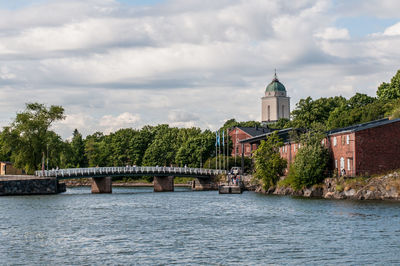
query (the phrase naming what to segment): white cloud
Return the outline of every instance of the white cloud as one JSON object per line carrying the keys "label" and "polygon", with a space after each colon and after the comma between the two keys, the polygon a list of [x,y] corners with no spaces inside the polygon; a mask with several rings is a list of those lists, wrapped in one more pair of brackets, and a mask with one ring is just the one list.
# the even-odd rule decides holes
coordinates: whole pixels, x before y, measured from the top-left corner
{"label": "white cloud", "polygon": [[[191,1],[173,0],[152,7],[124,6],[115,1],[79,1],[55,0],[15,10],[0,10],[0,117],[0,124],[5,125],[15,116],[15,112],[22,109],[25,102],[35,101],[64,106],[68,115],[65,121],[58,123],[55,128],[64,137],[70,136],[74,128],[78,128],[84,135],[99,131],[111,132],[121,128],[169,122],[172,126],[197,126],[214,129],[222,125],[225,120],[233,117],[239,120],[260,119],[260,98],[273,73],[273,69],[277,67],[279,77],[286,87],[293,107],[300,98],[341,95],[350,96],[357,91],[374,95],[378,83],[389,80],[397,69],[400,58],[400,27],[398,23],[378,34],[353,39],[345,27],[337,28],[333,23],[342,16],[356,16],[375,13],[370,6],[379,0],[359,1],[354,0],[341,4],[327,0],[280,1],[276,0],[247,0],[227,1],[195,0]],[[384,1],[377,8],[376,17],[398,16],[389,10],[390,5],[399,5],[396,1]],[[359,9],[349,8],[358,5]]]}
{"label": "white cloud", "polygon": [[327,40],[347,40],[351,38],[347,29],[341,29],[333,27],[327,27],[329,28],[325,28],[322,32],[318,33],[315,34],[316,37]]}
{"label": "white cloud", "polygon": [[135,127],[140,120],[140,116],[136,114],[132,114],[128,112],[125,112],[117,116],[107,115],[104,116],[100,119],[99,124],[101,127],[105,128],[105,133],[109,133],[117,130],[123,128],[131,128]]}
{"label": "white cloud", "polygon": [[395,23],[397,24],[391,26],[384,30],[383,35],[390,36],[396,36],[400,35],[400,21],[399,23]]}

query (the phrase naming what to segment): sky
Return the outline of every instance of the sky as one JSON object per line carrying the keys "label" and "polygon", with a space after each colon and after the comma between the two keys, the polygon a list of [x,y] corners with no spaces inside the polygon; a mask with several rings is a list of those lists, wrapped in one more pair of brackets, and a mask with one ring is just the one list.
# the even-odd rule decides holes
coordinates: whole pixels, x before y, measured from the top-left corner
{"label": "sky", "polygon": [[239,121],[260,120],[261,98],[276,69],[280,81],[284,84],[291,99],[291,109],[302,98],[310,96],[314,99],[341,95],[348,98],[358,92],[375,96],[377,87],[383,82],[388,82],[400,67],[400,1],[394,0],[155,0],[13,0],[0,0],[0,127],[11,124],[17,112],[23,111],[26,103],[39,102],[48,105],[62,105],[65,109],[66,119],[54,125],[54,130],[65,139],[69,138],[76,127],[85,136],[98,131],[109,133],[122,128],[137,128],[164,123],[179,127],[197,127],[214,130],[218,128],[227,120],[233,118]]}

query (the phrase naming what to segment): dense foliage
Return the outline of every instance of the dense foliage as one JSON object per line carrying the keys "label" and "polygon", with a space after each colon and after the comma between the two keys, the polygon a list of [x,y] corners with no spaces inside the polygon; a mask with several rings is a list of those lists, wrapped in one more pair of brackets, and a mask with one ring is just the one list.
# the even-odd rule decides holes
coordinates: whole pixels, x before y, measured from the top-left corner
{"label": "dense foliage", "polygon": [[295,189],[300,189],[320,183],[326,176],[326,172],[328,165],[329,154],[327,148],[321,144],[321,141],[325,136],[322,131],[312,130],[300,136],[300,147],[296,155],[294,162],[291,164],[286,182]]}
{"label": "dense foliage", "polygon": [[378,88],[377,93],[378,98],[383,100],[387,100],[396,99],[400,98],[400,70],[398,70],[396,74],[392,78],[390,83],[383,82]]}
{"label": "dense foliage", "polygon": [[63,141],[51,128],[52,123],[63,118],[63,108],[58,106],[52,106],[48,108],[44,105],[35,103],[36,104],[28,104],[25,111],[18,114],[14,122],[9,126],[4,128],[0,135],[0,159],[13,162],[16,167],[25,169],[26,173],[32,173],[36,170],[41,169],[43,159],[49,158],[49,168],[65,168],[107,166],[141,165],[152,166],[176,166],[201,167],[208,158],[215,156],[215,133],[208,130],[203,131],[198,128],[174,128],[164,124],[156,126],[145,126],[139,130],[130,128],[122,129],[108,135],[98,132],[83,138],[80,132],[75,128],[71,141]]}
{"label": "dense foliage", "polygon": [[278,181],[283,174],[285,169],[287,165],[287,161],[280,156],[279,149],[283,144],[283,143],[275,132],[269,136],[266,141],[261,141],[261,144],[255,152],[254,157],[255,166],[254,177],[262,182],[263,187],[266,191],[271,187],[275,186]]}
{"label": "dense foliage", "polygon": [[48,150],[47,145],[51,145],[50,155],[52,155],[51,165],[59,163],[59,157],[52,156],[63,150],[63,144],[60,137],[52,131],[49,130],[53,122],[64,118],[64,109],[59,106],[51,106],[48,108],[42,104],[34,103],[26,104],[26,109],[22,112],[18,113],[14,121],[10,126],[4,127],[0,137],[1,151],[3,159],[9,159],[14,162],[15,166],[24,170],[28,173],[32,173],[36,170],[40,168],[44,154],[47,154]]}

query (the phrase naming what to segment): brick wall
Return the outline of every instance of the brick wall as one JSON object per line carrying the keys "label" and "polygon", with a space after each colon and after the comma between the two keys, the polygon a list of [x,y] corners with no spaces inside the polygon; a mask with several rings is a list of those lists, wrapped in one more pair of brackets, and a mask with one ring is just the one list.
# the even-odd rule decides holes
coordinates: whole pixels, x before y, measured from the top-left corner
{"label": "brick wall", "polygon": [[400,122],[397,122],[390,124],[368,129],[362,131],[356,132],[356,166],[357,174],[373,174],[385,172],[391,170],[400,168]]}
{"label": "brick wall", "polygon": [[354,176],[356,173],[355,160],[356,162],[355,145],[355,137],[354,132],[348,132],[346,133],[341,133],[329,136],[324,140],[325,145],[327,146],[330,151],[331,155],[331,167],[339,176],[342,172],[343,167],[347,176]]}
{"label": "brick wall", "polygon": [[299,148],[299,144],[297,143],[287,143],[282,147],[280,149],[280,153],[281,157],[287,160],[289,166],[293,161],[297,153]]}
{"label": "brick wall", "polygon": [[[229,132],[233,145],[231,156],[236,156],[234,155],[241,156],[242,154],[242,145],[239,141],[247,139],[251,137],[250,135],[241,130],[237,128],[235,128],[235,129]],[[251,155],[251,145],[249,144],[245,144],[244,147],[245,154],[243,154],[247,157],[250,157]],[[253,148],[256,148],[256,145],[253,145]]]}

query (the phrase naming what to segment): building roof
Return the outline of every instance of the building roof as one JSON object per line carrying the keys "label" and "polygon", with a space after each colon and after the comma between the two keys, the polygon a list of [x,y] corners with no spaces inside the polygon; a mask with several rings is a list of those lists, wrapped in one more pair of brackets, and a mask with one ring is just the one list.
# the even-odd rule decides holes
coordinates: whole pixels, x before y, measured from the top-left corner
{"label": "building roof", "polygon": [[390,120],[388,118],[384,118],[384,119],[377,120],[359,124],[342,128],[336,129],[331,130],[327,132],[328,135],[332,135],[344,133],[349,132],[355,132],[385,125],[397,122],[400,122],[400,119],[396,119]]}
{"label": "building roof", "polygon": [[235,127],[243,131],[247,134],[251,136],[252,137],[260,135],[265,135],[267,133],[271,132],[271,129],[267,127]]}
{"label": "building roof", "polygon": [[274,79],[269,84],[266,88],[265,92],[274,92],[281,91],[285,92],[286,90],[285,86],[279,81],[277,77],[276,73],[275,71]]}
{"label": "building roof", "polygon": [[304,132],[304,130],[295,128],[288,128],[286,129],[276,130],[272,130],[269,132],[268,133],[259,135],[254,137],[239,141],[241,143],[257,143],[261,141],[262,140],[266,140],[269,135],[276,131],[278,135],[282,140],[285,144],[286,143],[290,141],[290,133],[291,131]]}

